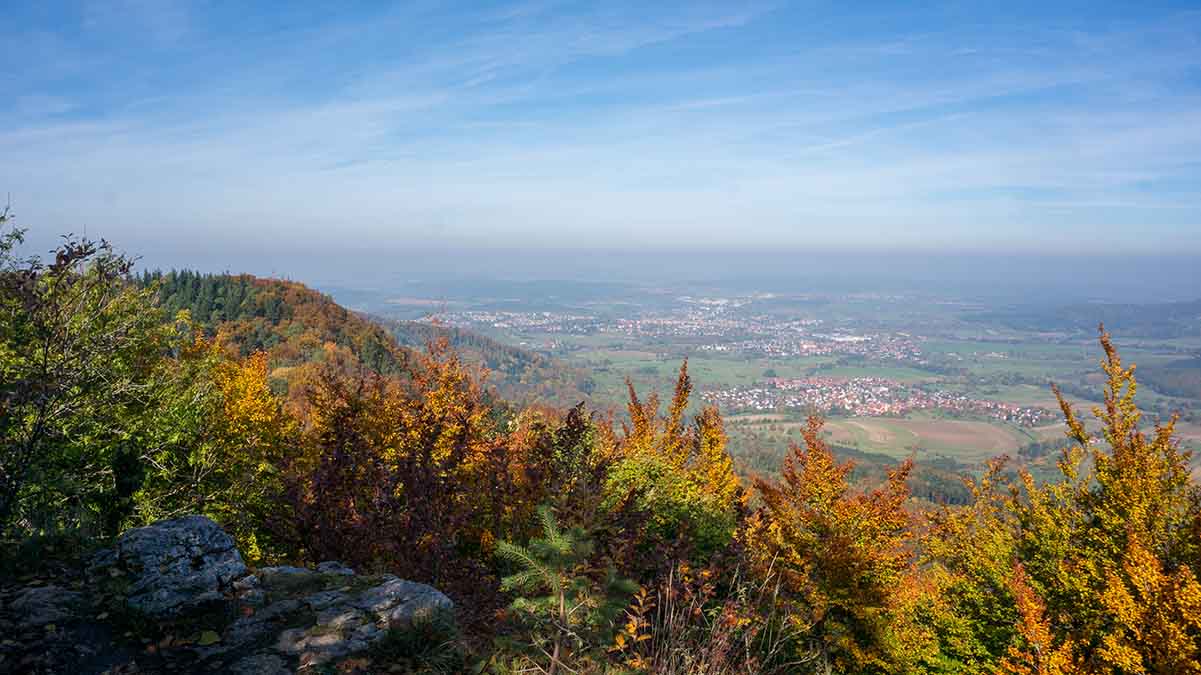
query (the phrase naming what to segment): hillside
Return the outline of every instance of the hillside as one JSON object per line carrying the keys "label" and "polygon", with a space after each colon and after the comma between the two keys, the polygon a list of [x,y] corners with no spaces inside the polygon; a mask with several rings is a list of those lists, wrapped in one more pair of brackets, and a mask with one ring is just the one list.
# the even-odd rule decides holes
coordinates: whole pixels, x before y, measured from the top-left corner
{"label": "hillside", "polygon": [[[1106,413],[1087,426],[1064,402],[1071,447],[1044,482],[996,459],[955,495],[947,488],[956,465],[931,463],[904,447],[882,456],[826,443],[844,437],[814,416],[797,429],[782,462],[742,478],[729,451],[730,435],[754,429],[725,422],[715,406],[688,414],[696,392],[685,361],[669,396],[631,385],[622,419],[585,406],[501,409],[472,369],[440,352],[421,359],[387,330],[408,331],[406,339],[453,338],[520,376],[537,359],[437,327],[382,327],[298,283],[189,274],[148,275],[131,285],[128,261],[101,244],[66,242],[49,265],[6,257],[17,236],[0,235],[0,578],[0,631],[0,671],[56,672],[60,641],[121,634],[111,672],[224,672],[215,657],[253,661],[235,672],[293,672],[328,656],[333,673],[407,672],[436,658],[448,672],[524,672],[676,673],[656,645],[704,667],[690,672],[899,674],[1035,672],[1006,666],[1051,657],[1059,663],[1100,663],[1088,672],[1194,673],[1201,657],[1197,604],[1201,555],[1192,543],[1201,514],[1188,457],[1169,422],[1150,435],[1140,432],[1134,373],[1103,334]],[[447,614],[419,625],[384,602],[415,591],[399,575],[440,592]],[[209,551],[220,558],[217,588],[196,586]],[[174,609],[202,598],[211,623],[200,626]],[[185,579],[196,600],[154,585],[165,572]],[[305,386],[279,391],[280,371],[294,366]],[[363,612],[383,610],[404,626],[369,625]],[[1027,446],[1023,459],[1046,462],[1057,446]],[[355,360],[397,369],[397,378],[364,373]],[[658,620],[656,603],[675,599],[684,612]],[[377,648],[367,649],[371,628],[390,629]],[[298,597],[285,597],[271,582],[280,573]],[[237,593],[247,606],[209,607]],[[224,542],[198,551],[183,544]],[[944,508],[922,502],[944,496]]]}
{"label": "hillside", "polygon": [[186,270],[144,274],[140,280],[143,286],[157,285],[160,306],[171,315],[184,310],[211,335],[218,335],[238,348],[243,356],[260,350],[267,352],[276,373],[285,374],[288,368],[316,359],[324,344],[332,343],[346,348],[368,367],[385,374],[397,373],[413,350],[421,350],[434,341],[445,339],[468,364],[486,367],[490,372],[488,382],[504,399],[519,402],[538,401],[557,404],[574,404],[586,398],[591,389],[588,377],[537,353],[513,347],[464,330],[417,322],[397,321],[368,316],[344,308],[328,296],[297,282],[242,275],[209,275]]}
{"label": "hillside", "polygon": [[147,273],[140,278],[142,286],[156,286],[159,304],[170,316],[184,310],[208,333],[236,346],[243,356],[259,351],[265,351],[275,369],[292,367],[316,359],[327,342],[346,348],[363,363],[377,372],[388,374],[398,372],[409,354],[381,327],[335,303],[331,298],[296,282],[258,278],[251,275],[212,275],[183,270],[179,271]]}

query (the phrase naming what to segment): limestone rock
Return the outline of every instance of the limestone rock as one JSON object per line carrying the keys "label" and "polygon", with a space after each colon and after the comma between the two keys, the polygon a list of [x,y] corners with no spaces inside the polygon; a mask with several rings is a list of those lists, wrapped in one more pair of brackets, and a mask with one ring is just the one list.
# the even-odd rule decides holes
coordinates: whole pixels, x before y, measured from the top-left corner
{"label": "limestone rock", "polygon": [[[365,664],[364,653],[392,631],[409,629],[415,621],[453,610],[451,599],[432,587],[390,575],[359,575],[339,561],[322,562],[313,569],[285,566],[261,568],[250,574],[231,538],[208,518],[192,515],[128,531],[112,547],[92,556],[87,573],[26,586],[0,580],[0,633],[13,637],[0,641],[0,673],[15,663],[27,664],[38,672],[249,673],[268,674],[323,672],[352,657]],[[161,634],[134,635],[121,623],[132,608],[161,628]],[[137,638],[163,639],[176,635],[186,639],[146,644]]]}
{"label": "limestone rock", "polygon": [[445,595],[430,586],[402,580],[390,575],[375,578],[376,584],[357,592],[346,588],[321,591],[303,597],[302,603],[316,614],[316,621],[310,626],[289,628],[280,632],[274,646],[277,653],[296,658],[302,667],[316,666],[361,652],[383,637],[389,629],[404,629],[420,618],[429,617],[440,611],[450,611],[454,605]]}
{"label": "limestone rock", "polygon": [[332,574],[346,576],[354,576],[354,570],[337,561],[326,561],[317,565],[317,572],[325,574]]}
{"label": "limestone rock", "polygon": [[448,611],[453,608],[453,603],[442,593],[427,585],[403,580],[390,575],[385,575],[383,583],[364,592],[354,602],[354,606],[367,611],[374,612],[379,619],[387,623],[390,627],[400,627],[411,624],[415,619],[426,618],[440,611]]}
{"label": "limestone rock", "polygon": [[220,602],[235,580],[246,575],[247,568],[231,537],[214,522],[204,516],[186,516],[127,531],[118,538],[115,549],[94,559],[91,571],[95,576],[121,578],[128,582],[124,595],[127,606],[152,618],[170,618],[211,603]]}

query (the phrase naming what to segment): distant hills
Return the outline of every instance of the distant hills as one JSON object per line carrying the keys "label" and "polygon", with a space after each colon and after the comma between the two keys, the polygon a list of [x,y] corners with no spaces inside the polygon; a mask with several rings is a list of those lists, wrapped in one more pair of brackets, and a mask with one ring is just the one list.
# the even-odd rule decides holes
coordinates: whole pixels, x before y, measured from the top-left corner
{"label": "distant hills", "polygon": [[997,324],[1011,329],[1030,332],[1080,334],[1095,338],[1098,323],[1104,323],[1107,329],[1117,335],[1129,337],[1167,339],[1198,335],[1201,331],[1201,299],[1182,302],[1132,304],[1080,303],[1051,307],[1021,307],[966,315],[964,319],[975,322]]}

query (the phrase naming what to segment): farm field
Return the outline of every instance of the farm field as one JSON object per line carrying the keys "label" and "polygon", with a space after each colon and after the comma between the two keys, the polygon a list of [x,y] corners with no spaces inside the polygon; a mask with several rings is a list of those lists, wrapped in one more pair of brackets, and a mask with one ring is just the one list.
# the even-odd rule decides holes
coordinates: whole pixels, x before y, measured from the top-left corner
{"label": "farm field", "polygon": [[924,457],[949,457],[964,463],[978,463],[1001,454],[1012,454],[1029,441],[1029,437],[1015,427],[983,421],[928,419],[853,418],[827,420],[826,428],[831,441],[865,451],[887,454],[900,458],[915,455],[919,460]]}
{"label": "farm field", "polygon": [[[1059,405],[1049,385],[1020,384],[1016,385],[982,385],[972,386],[954,382],[943,382],[938,386],[944,390],[964,393],[980,399],[1004,402],[1022,406],[1042,407],[1058,411]],[[1066,399],[1073,405],[1084,411],[1090,410],[1096,403],[1070,394],[1065,394]]]}
{"label": "farm field", "polygon": [[[894,418],[854,417],[826,419],[824,428],[827,442],[857,449],[865,452],[884,454],[900,459],[912,456],[919,460],[946,457],[965,464],[977,464],[1001,454],[1015,454],[1019,448],[1033,441],[1060,437],[1062,425],[1049,425],[1044,429],[1026,431],[1006,424],[981,421],[927,418],[898,419]],[[799,431],[805,424],[802,420],[775,415],[737,415],[730,418],[731,429],[740,433],[757,432],[764,435],[799,440]]]}
{"label": "farm field", "polygon": [[[834,360],[828,357],[774,359],[762,358],[743,359],[683,353],[666,354],[645,349],[592,349],[575,352],[570,362],[589,369],[603,387],[624,392],[624,379],[629,376],[636,384],[664,386],[671,386],[684,358],[688,358],[689,371],[695,386],[699,389],[733,386],[748,386],[763,380],[765,372],[772,370],[778,377],[795,378],[808,376]],[[907,369],[896,369],[896,375],[906,377],[929,376],[920,372]],[[847,374],[837,375],[831,370],[821,370],[817,373],[826,376],[859,377],[865,374]],[[878,373],[872,376],[882,376],[877,369],[866,369],[864,373]]]}

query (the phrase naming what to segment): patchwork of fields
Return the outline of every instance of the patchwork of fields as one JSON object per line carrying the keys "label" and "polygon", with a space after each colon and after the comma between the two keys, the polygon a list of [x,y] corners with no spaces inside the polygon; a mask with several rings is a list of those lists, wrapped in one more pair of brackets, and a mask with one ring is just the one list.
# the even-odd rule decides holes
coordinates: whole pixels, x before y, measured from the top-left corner
{"label": "patchwork of fields", "polygon": [[850,418],[828,420],[826,429],[833,442],[863,450],[901,457],[913,455],[919,458],[926,455],[951,457],[963,462],[981,462],[1001,454],[1014,454],[1030,437],[1013,427],[980,421],[929,419]]}
{"label": "patchwork of fields", "polygon": [[[687,358],[695,392],[691,412],[697,412],[703,395],[724,408],[733,453],[760,470],[774,471],[810,411],[827,413],[826,434],[831,443],[885,462],[911,456],[941,467],[972,472],[997,455],[1022,456],[1028,467],[1054,468],[1053,446],[1065,437],[1051,382],[1057,383],[1091,429],[1097,429],[1091,413],[1105,381],[1098,365],[1104,354],[1094,337],[1029,332],[970,320],[974,305],[848,293],[828,301],[752,293],[704,297],[690,287],[669,294],[658,288],[648,295],[609,301],[593,299],[567,310],[463,313],[460,320],[488,324],[520,344],[538,348],[589,375],[589,403],[622,416],[627,398],[625,383],[631,380],[644,400],[654,392],[663,400],[670,395],[681,362]],[[1201,339],[1129,339],[1114,335],[1125,361],[1148,369],[1173,364],[1192,353],[1201,353]],[[1183,409],[1189,422],[1178,427],[1185,446],[1201,449],[1201,409],[1197,400],[1170,397],[1148,379],[1137,396],[1147,422]],[[817,391],[808,396],[774,396],[773,392]]]}

